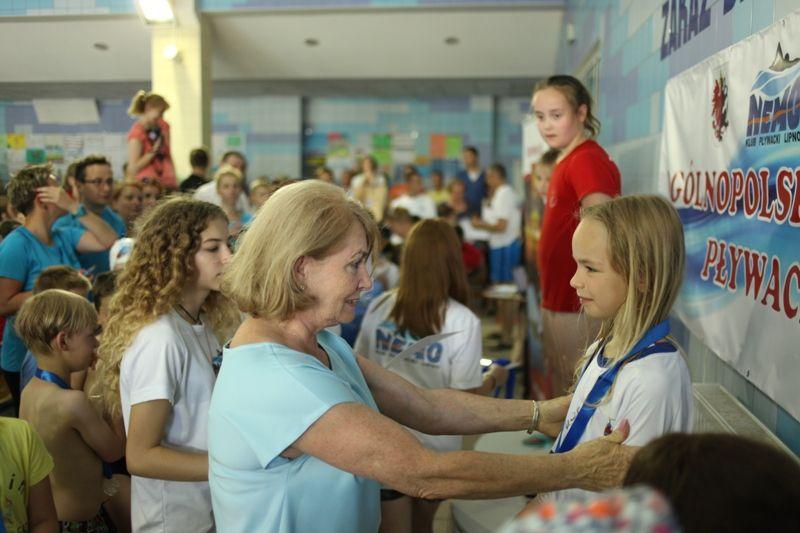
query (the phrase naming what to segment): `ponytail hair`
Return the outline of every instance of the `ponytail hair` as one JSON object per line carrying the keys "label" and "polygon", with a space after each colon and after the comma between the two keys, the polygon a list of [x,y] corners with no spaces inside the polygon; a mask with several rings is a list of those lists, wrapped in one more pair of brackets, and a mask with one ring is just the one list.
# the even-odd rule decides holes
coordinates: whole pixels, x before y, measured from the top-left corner
{"label": "ponytail hair", "polygon": [[129,116],[135,117],[143,115],[147,107],[152,107],[154,106],[161,107],[165,110],[169,109],[169,105],[165,98],[161,95],[143,90],[139,90],[134,96],[127,112]]}
{"label": "ponytail hair", "polygon": [[584,128],[588,134],[589,138],[595,138],[600,132],[600,122],[592,112],[592,108],[593,100],[589,92],[579,79],[569,75],[554,75],[540,82],[535,86],[534,93],[549,88],[553,88],[557,90],[565,97],[572,107],[574,111],[578,111],[581,105],[586,105],[586,118],[584,124]]}

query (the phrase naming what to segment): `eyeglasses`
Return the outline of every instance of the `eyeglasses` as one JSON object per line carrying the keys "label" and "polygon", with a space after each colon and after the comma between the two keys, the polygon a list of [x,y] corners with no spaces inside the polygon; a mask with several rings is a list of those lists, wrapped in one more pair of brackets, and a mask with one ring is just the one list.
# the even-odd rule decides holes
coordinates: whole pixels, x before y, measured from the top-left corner
{"label": "eyeglasses", "polygon": [[112,178],[104,179],[96,178],[98,179],[89,180],[85,180],[84,183],[87,184],[95,186],[99,186],[103,184],[107,185],[111,188],[114,184],[114,179]]}

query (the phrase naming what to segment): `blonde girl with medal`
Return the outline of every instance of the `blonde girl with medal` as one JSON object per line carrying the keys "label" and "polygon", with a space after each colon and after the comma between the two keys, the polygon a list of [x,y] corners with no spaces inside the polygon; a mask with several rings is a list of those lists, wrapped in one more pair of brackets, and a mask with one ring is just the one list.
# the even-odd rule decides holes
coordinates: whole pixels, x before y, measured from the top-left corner
{"label": "blonde girl with medal", "polygon": [[144,216],[138,229],[136,245],[117,282],[117,291],[111,299],[109,314],[99,351],[98,380],[105,410],[112,419],[123,419],[127,437],[126,452],[127,465],[132,477],[131,517],[133,531],[211,531],[215,529],[207,480],[207,412],[216,377],[213,361],[221,351],[221,344],[239,323],[239,313],[219,291],[219,277],[231,254],[228,245],[228,220],[221,208],[208,203],[186,198],[174,198],[159,204]]}
{"label": "blonde girl with medal", "polygon": [[[625,420],[631,425],[627,445],[642,446],[665,433],[690,431],[693,424],[693,402],[691,382],[686,362],[675,341],[669,337],[668,316],[680,289],[684,267],[684,240],[682,224],[675,209],[662,197],[655,195],[635,195],[615,199],[609,202],[583,209],[580,222],[572,238],[572,248],[577,269],[571,280],[584,312],[602,324],[597,338],[577,365],[574,392],[565,422],[553,448],[554,453],[565,453],[581,443],[602,436]],[[568,490],[555,493],[558,498],[576,491]]]}

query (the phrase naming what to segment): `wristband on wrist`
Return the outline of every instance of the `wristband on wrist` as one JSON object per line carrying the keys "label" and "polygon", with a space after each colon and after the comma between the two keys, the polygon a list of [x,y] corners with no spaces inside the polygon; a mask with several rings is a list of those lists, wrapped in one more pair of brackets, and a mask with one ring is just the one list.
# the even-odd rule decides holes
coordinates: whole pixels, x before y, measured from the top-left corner
{"label": "wristband on wrist", "polygon": [[531,434],[538,429],[540,417],[540,408],[536,400],[532,400],[532,413],[530,426],[528,428],[526,433]]}

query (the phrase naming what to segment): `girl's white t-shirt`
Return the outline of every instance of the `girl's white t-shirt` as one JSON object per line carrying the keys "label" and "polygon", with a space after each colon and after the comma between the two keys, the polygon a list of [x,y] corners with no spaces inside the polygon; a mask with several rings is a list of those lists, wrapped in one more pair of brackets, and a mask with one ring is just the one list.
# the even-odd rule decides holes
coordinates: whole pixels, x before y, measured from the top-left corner
{"label": "girl's white t-shirt", "polygon": [[[611,397],[601,402],[590,419],[578,444],[603,436],[619,425],[625,419],[630,423],[630,433],[625,445],[642,446],[665,434],[675,432],[690,432],[693,426],[694,408],[692,385],[687,365],[681,353],[676,351],[652,354],[624,365],[618,374],[611,391]],[[571,401],[565,423],[555,443],[554,450],[568,432],[585,400],[598,379],[608,368],[599,365],[598,358],[594,357],[578,383]],[[581,492],[578,488],[551,493],[558,499],[566,499]],[[588,349],[588,353],[594,353],[598,346],[597,341]]]}
{"label": "girl's white t-shirt", "polygon": [[482,215],[486,222],[494,225],[502,219],[506,220],[506,227],[504,231],[499,233],[493,232],[489,233],[489,245],[491,249],[501,248],[509,245],[521,237],[521,213],[517,196],[511,186],[507,184],[502,184],[494,193],[488,204],[484,206]]}
{"label": "girl's white t-shirt", "polygon": [[[177,450],[191,452],[207,452],[207,427],[209,406],[216,377],[211,359],[221,352],[221,344],[203,317],[201,325],[191,325],[173,311],[159,317],[152,323],[141,329],[123,356],[120,372],[120,390],[122,411],[126,432],[129,428],[131,406],[153,400],[168,400],[172,407],[172,414],[167,423],[162,444]],[[208,482],[178,482],[132,476],[131,509],[133,532],[158,532],[181,531],[206,532],[215,530]]]}
{"label": "girl's white t-shirt", "polygon": [[[389,316],[396,299],[396,292],[389,295],[376,298],[370,305],[365,315],[354,349],[355,353],[375,361],[421,388],[432,389],[440,388],[469,389],[479,387],[482,383],[480,361],[482,354],[482,341],[480,320],[470,309],[453,299],[448,301],[440,334],[452,333],[456,334],[431,344],[421,351],[407,356],[401,360],[395,359],[401,352],[420,339],[407,332],[399,332],[396,324]],[[409,429],[426,447],[440,451],[453,451],[461,448],[462,436],[442,435],[431,436]]]}

